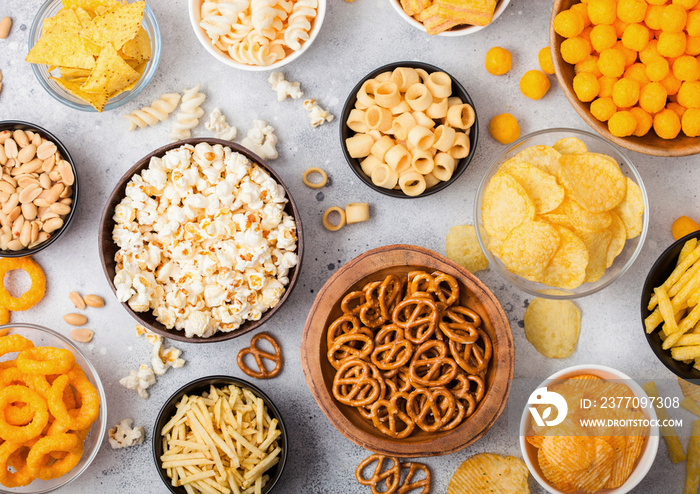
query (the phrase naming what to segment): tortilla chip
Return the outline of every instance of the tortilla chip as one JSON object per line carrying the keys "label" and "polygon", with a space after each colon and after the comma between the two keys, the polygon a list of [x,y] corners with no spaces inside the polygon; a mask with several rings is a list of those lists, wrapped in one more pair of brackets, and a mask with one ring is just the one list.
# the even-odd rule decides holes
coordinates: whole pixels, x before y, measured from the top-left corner
{"label": "tortilla chip", "polygon": [[130,64],[129,65],[139,74],[139,78],[134,81],[123,89],[121,92],[130,91],[136,87],[140,80],[148,64],[148,61],[138,63],[135,67]]}
{"label": "tortilla chip", "polygon": [[140,27],[136,36],[132,39],[126,42],[120,52],[127,58],[139,61],[143,61],[150,60],[151,56],[151,41],[147,33],[143,27]]}
{"label": "tortilla chip", "polygon": [[114,0],[63,0],[62,3],[64,8],[79,7],[85,9],[89,11],[93,11],[97,8],[102,6],[111,7],[118,3]]}
{"label": "tortilla chip", "polygon": [[104,47],[110,42],[116,50],[121,49],[124,44],[136,36],[142,23],[144,9],[146,4],[143,0],[125,5],[117,4],[110,8],[102,14],[96,16],[88,27],[82,30],[81,34],[98,45]]}
{"label": "tortilla chip", "polygon": [[81,26],[75,11],[69,10],[58,19],[54,19],[49,25],[44,24],[45,32],[29,52],[25,59],[29,63],[52,65],[86,69],[92,69],[95,65],[95,58],[86,47],[79,35]]}
{"label": "tortilla chip", "polygon": [[62,27],[66,28],[70,27],[74,30],[79,32],[81,28],[80,20],[76,13],[73,9],[61,9],[55,16],[44,19],[42,26],[42,31],[41,36],[49,34],[57,27]]}
{"label": "tortilla chip", "polygon": [[90,70],[84,69],[64,67],[59,67],[59,71],[62,77],[66,79],[75,79],[82,78],[86,79],[90,76],[91,72]]}
{"label": "tortilla chip", "polygon": [[73,80],[68,80],[64,78],[60,78],[50,77],[52,79],[70,93],[92,105],[98,112],[102,112],[106,103],[111,95],[105,94],[99,94],[87,93],[81,90],[81,82],[77,82]]}
{"label": "tortilla chip", "polygon": [[84,91],[90,93],[97,93],[112,94],[120,92],[126,87],[139,78],[140,74],[133,69],[122,59],[111,45],[108,45],[103,48],[101,53],[97,60],[96,65],[87,81],[81,88]]}

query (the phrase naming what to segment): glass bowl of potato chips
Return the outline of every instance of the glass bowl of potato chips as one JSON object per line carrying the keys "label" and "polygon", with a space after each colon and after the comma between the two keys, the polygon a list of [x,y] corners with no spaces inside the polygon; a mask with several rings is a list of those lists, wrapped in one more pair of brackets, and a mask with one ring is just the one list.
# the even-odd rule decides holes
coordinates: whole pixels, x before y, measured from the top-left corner
{"label": "glass bowl of potato chips", "polygon": [[647,233],[649,218],[648,197],[637,168],[613,144],[594,134],[573,129],[556,128],[539,131],[523,137],[511,145],[496,160],[479,185],[474,208],[477,224],[477,239],[489,262],[499,274],[520,289],[532,295],[555,299],[571,299],[593,294],[610,285],[629,269],[641,251]]}
{"label": "glass bowl of potato chips", "polygon": [[41,6],[35,17],[29,32],[29,52],[25,60],[32,64],[32,68],[40,84],[52,97],[75,110],[100,112],[114,109],[132,100],[149,84],[157,69],[161,52],[161,35],[154,13],[144,0],[124,3],[113,0],[73,0],[68,4],[59,0],[49,0]]}

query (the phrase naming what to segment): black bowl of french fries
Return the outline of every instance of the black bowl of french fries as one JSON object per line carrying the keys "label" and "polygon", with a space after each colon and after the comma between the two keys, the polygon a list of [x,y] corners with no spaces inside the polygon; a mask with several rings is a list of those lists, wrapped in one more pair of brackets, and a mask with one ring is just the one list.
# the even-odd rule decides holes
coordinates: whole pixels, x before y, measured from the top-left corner
{"label": "black bowl of french fries", "polygon": [[666,367],[680,378],[688,380],[700,380],[700,231],[696,231],[676,241],[661,254],[649,272],[643,288],[641,302],[641,317],[647,341],[657,357]]}
{"label": "black bowl of french fries", "polygon": [[[161,478],[170,491],[175,494],[186,494],[212,492],[260,492],[264,494],[271,492],[282,475],[287,460],[288,438],[281,414],[269,397],[248,381],[230,376],[217,375],[200,378],[183,386],[170,397],[160,411],[155,424],[152,443],[155,464]],[[230,486],[235,481],[236,487]]]}

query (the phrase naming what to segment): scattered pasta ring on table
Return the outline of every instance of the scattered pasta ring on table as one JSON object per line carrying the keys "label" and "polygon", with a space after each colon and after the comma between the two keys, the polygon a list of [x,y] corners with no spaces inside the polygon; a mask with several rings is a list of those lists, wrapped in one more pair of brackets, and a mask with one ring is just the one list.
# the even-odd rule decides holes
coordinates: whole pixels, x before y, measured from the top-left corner
{"label": "scattered pasta ring on table", "polygon": [[[331,207],[326,210],[323,216],[323,224],[326,229],[333,232],[341,229],[346,223],[346,214],[344,210],[338,207]],[[340,216],[340,220],[338,224],[335,225],[330,222],[329,217],[332,212],[337,212]]]}
{"label": "scattered pasta ring on table", "polygon": [[[0,306],[10,311],[21,311],[29,309],[38,303],[45,296],[46,282],[46,278],[42,269],[34,260],[29,257],[24,257],[20,258],[0,258],[0,280],[3,280],[0,286]],[[29,275],[32,283],[31,288],[18,298],[13,297],[4,285],[4,281],[5,276],[10,270],[22,269]]]}
{"label": "scattered pasta ring on table", "polygon": [[[327,174],[321,169],[316,167],[312,167],[307,169],[304,173],[302,178],[305,185],[310,188],[315,189],[322,188],[327,184],[328,180]],[[321,182],[311,182],[309,179],[310,175],[314,175],[312,174],[317,174],[321,176]]]}
{"label": "scattered pasta ring on table", "polygon": [[369,203],[351,203],[345,206],[346,220],[346,224],[350,225],[355,223],[367,221],[369,220]]}

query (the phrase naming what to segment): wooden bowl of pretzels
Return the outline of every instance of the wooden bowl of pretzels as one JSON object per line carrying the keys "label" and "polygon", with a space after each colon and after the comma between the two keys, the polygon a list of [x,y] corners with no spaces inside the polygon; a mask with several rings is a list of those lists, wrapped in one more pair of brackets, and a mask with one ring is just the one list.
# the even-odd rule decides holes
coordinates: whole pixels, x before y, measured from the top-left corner
{"label": "wooden bowl of pretzels", "polygon": [[411,245],[392,245],[371,250],[344,265],[326,283],[318,294],[307,319],[302,340],[301,359],[308,386],[322,411],[341,433],[356,444],[374,452],[397,457],[433,456],[453,453],[475,442],[489,430],[505,408],[514,372],[514,346],[508,318],[493,293],[470,272],[435,252]]}

